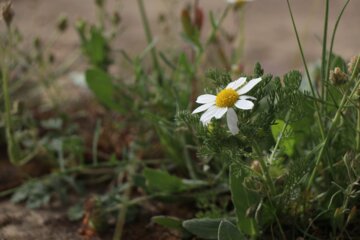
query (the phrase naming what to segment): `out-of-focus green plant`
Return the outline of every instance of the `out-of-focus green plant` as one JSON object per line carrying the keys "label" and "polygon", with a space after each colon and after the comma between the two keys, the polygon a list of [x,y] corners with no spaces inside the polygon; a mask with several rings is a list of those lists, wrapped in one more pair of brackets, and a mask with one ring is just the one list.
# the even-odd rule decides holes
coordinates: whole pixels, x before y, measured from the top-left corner
{"label": "out-of-focus green plant", "polygon": [[[58,38],[68,27],[67,19],[64,15],[58,20],[57,28],[50,42],[46,44],[39,38],[35,38],[33,42],[25,41],[18,29],[12,22],[14,14],[12,7],[12,2],[3,3],[1,12],[6,24],[5,30],[0,33],[1,65],[1,74],[2,92],[0,96],[2,100],[0,124],[1,123],[0,127],[4,129],[9,159],[12,163],[18,165],[23,164],[34,158],[39,154],[44,152],[44,147],[41,142],[39,132],[40,126],[36,123],[31,111],[35,109],[40,111],[46,106],[58,111],[61,100],[59,91],[55,89],[54,82],[61,76],[65,74],[78,56],[71,56],[59,66],[52,51],[52,46]],[[49,99],[50,104],[46,103],[45,98]]]}

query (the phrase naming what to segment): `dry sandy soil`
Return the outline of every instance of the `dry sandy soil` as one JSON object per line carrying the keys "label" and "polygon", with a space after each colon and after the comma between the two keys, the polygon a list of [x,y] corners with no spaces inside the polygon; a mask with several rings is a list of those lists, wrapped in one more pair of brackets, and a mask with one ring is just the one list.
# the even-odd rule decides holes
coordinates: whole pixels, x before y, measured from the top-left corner
{"label": "dry sandy soil", "polygon": [[[245,55],[247,70],[257,61],[261,62],[267,72],[282,74],[291,68],[301,68],[301,63],[285,0],[257,0],[247,6],[246,13],[246,51]],[[15,24],[19,26],[25,37],[31,39],[37,35],[46,40],[50,40],[58,16],[63,13],[67,14],[72,24],[80,18],[92,21],[96,15],[94,6],[90,0],[13,0],[16,14]],[[15,206],[9,203],[0,203],[0,239],[77,239],[76,228],[70,227],[64,229],[61,224],[62,219],[55,213],[27,210],[21,206]],[[323,1],[304,0],[293,1],[293,8],[303,42],[307,60],[316,61],[321,55],[321,44],[319,39],[322,33]],[[146,45],[143,34],[138,8],[135,0],[108,0],[108,7],[114,9],[119,8],[125,28],[121,38],[117,44],[121,48],[125,49],[133,55],[140,52]],[[353,0],[344,15],[343,20],[339,27],[335,48],[336,52],[347,58],[360,53],[360,33],[359,29],[360,17],[360,0]],[[182,0],[145,0],[154,35],[159,36],[159,45],[167,44],[160,34],[161,30],[157,23],[159,14],[178,16],[181,8],[185,6],[188,1]],[[77,33],[71,29],[58,39],[56,46],[58,55],[65,56],[78,47]],[[218,15],[225,6],[225,0],[200,0],[201,5],[207,10],[212,10]],[[331,19],[330,23],[331,29],[335,22],[335,17],[340,10],[343,0],[332,0],[331,5]],[[238,24],[233,17],[226,21],[226,29],[230,32],[237,29]],[[179,24],[175,22],[172,31],[176,34],[181,31]]]}
{"label": "dry sandy soil", "polygon": [[[290,68],[301,66],[300,57],[285,0],[257,0],[247,6],[246,13],[246,44],[245,65],[251,66],[258,61],[262,63],[266,71],[278,74],[282,74]],[[14,5],[16,12],[16,23],[24,33],[26,37],[40,36],[45,39],[52,38],[50,33],[54,31],[54,27],[58,16],[63,13],[69,16],[72,23],[79,19],[93,20],[96,15],[93,1],[87,0],[14,0]],[[302,38],[307,59],[313,61],[321,57],[321,45],[319,39],[322,34],[323,1],[305,0],[293,1],[293,8],[299,31]],[[146,45],[136,0],[108,0],[108,8],[120,10],[125,30],[117,45],[133,54],[141,52]],[[335,48],[335,52],[339,53],[347,59],[360,52],[360,33],[359,29],[360,15],[360,1],[353,0],[344,15],[338,31]],[[167,14],[178,17],[180,9],[184,7],[189,0],[145,0],[146,5],[154,34],[159,36],[160,31],[158,21],[159,14]],[[77,46],[78,39],[75,31],[72,29],[59,39],[56,46],[61,53],[67,54]],[[219,15],[225,4],[225,0],[200,0],[201,5],[207,10],[211,10]],[[336,17],[340,10],[344,0],[332,0],[331,5],[331,11],[330,30],[332,30]],[[230,17],[226,23],[226,27],[229,31],[236,30],[238,23],[235,19]],[[181,30],[175,19],[173,33],[178,34]],[[167,44],[159,37],[159,45]]]}

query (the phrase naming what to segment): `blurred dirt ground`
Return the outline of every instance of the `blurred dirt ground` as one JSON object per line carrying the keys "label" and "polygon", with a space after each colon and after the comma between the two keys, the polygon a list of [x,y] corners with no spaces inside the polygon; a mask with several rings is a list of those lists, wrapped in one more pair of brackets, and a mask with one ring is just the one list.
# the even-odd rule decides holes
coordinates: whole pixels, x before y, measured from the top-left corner
{"label": "blurred dirt ground", "polygon": [[[246,43],[245,64],[248,71],[255,62],[260,61],[267,72],[278,74],[283,74],[291,68],[301,68],[300,57],[285,0],[258,0],[246,6]],[[6,202],[0,202],[0,240],[17,240],[34,239],[39,240],[60,239],[80,239],[77,233],[78,226],[66,221],[62,212],[43,210],[31,210]],[[93,1],[85,0],[14,0],[13,3],[16,14],[15,23],[21,30],[26,38],[30,39],[39,36],[45,40],[51,40],[55,31],[54,27],[60,14],[65,13],[73,24],[80,18],[92,21],[96,15]],[[293,1],[293,8],[307,59],[311,61],[317,60],[321,54],[321,45],[320,40],[322,33],[323,1],[317,0]],[[142,51],[146,45],[138,9],[135,0],[108,0],[108,9],[114,9],[118,7],[125,27],[117,45],[133,55]],[[334,51],[347,58],[360,53],[360,33],[359,29],[360,17],[360,1],[351,1],[350,5],[345,13],[339,28]],[[154,35],[158,37],[158,45],[164,47],[178,43],[179,38],[175,37],[173,42],[169,42],[160,34],[162,30],[157,23],[160,14],[179,16],[180,9],[192,1],[178,0],[145,0]],[[55,46],[58,56],[65,57],[79,47],[76,31],[72,28],[60,37]],[[225,5],[225,0],[200,0],[200,4],[207,10],[213,10],[218,16]],[[331,19],[329,24],[331,33],[337,15],[344,1],[340,0],[333,0],[331,4]],[[231,32],[237,29],[236,17],[229,17],[225,24],[227,31]],[[177,36],[181,31],[179,22],[174,18],[172,32]],[[208,19],[205,28],[209,28]],[[152,239],[143,237],[140,239]],[[162,239],[174,239],[173,237]]]}
{"label": "blurred dirt ground", "polygon": [[[249,70],[258,61],[262,63],[266,71],[281,75],[292,68],[301,66],[300,57],[285,0],[256,0],[246,6],[246,46],[245,63]],[[56,1],[42,0],[13,0],[16,13],[15,22],[20,28],[26,37],[40,36],[45,39],[52,39],[57,17],[61,14],[66,14],[73,24],[78,19],[94,20],[96,13],[93,1],[87,0],[60,0]],[[311,61],[317,60],[321,55],[321,44],[322,26],[324,11],[324,1],[318,0],[304,0],[298,1],[292,0],[292,4],[295,17],[303,43],[307,59]],[[136,0],[108,0],[107,8],[112,11],[119,10],[123,21],[124,31],[118,42],[119,48],[125,49],[132,54],[140,53],[146,45]],[[338,28],[334,51],[347,58],[360,53],[360,33],[359,29],[360,15],[360,1],[351,1]],[[174,17],[171,31],[178,36],[181,30],[177,19],[180,15],[180,11],[190,0],[144,0],[154,34],[159,40],[158,46],[174,46],[174,43],[161,36],[161,29],[158,20],[160,14]],[[78,39],[75,30],[71,29],[65,35],[61,36],[56,46],[61,55],[66,55],[73,51],[78,45]],[[210,10],[219,15],[224,8],[226,0],[200,0],[200,4],[206,11]],[[331,34],[337,16],[345,0],[333,0],[331,4],[329,30]],[[229,17],[226,22],[226,29],[230,32],[234,32],[239,24],[235,17]],[[206,14],[205,27],[209,28],[209,20]]]}

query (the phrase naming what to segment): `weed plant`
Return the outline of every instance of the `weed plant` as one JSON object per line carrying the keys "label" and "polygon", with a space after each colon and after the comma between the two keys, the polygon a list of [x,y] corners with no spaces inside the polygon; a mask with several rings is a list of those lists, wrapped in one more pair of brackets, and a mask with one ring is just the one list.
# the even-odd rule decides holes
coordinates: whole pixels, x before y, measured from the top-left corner
{"label": "weed plant", "polygon": [[[191,51],[172,55],[162,52],[158,47],[147,18],[146,1],[137,0],[147,45],[141,54],[132,57],[125,49],[116,49],[114,41],[125,37],[119,11],[109,14],[105,1],[95,1],[99,20],[94,24],[81,20],[75,25],[80,41],[81,53],[87,63],[87,68],[84,74],[87,86],[107,112],[123,120],[114,123],[118,129],[129,129],[131,140],[124,144],[121,156],[99,157],[98,144],[102,128],[100,119],[93,131],[92,159],[84,159],[83,141],[70,130],[65,131],[61,120],[46,122],[46,126],[54,131],[40,140],[37,134],[28,146],[18,138],[21,122],[26,120],[26,115],[13,115],[12,104],[16,96],[11,78],[24,61],[35,62],[42,71],[43,80],[56,79],[60,72],[51,68],[51,61],[43,58],[45,53],[39,42],[35,42],[35,58],[20,51],[16,32],[11,23],[13,14],[10,5],[5,5],[2,11],[7,30],[1,42],[2,119],[9,158],[13,164],[24,164],[45,149],[47,158],[57,160],[58,166],[48,175],[25,182],[22,186],[0,193],[4,195],[15,192],[12,198],[14,202],[27,201],[28,207],[40,207],[49,203],[55,196],[67,203],[67,195],[75,193],[81,198],[68,212],[70,220],[83,219],[83,233],[93,236],[112,228],[108,226],[112,217],[116,219],[113,240],[122,239],[125,224],[135,220],[143,203],[156,201],[192,204],[193,219],[181,219],[176,216],[154,216],[152,222],[177,231],[182,239],[216,239],[221,240],[244,239],[355,239],[360,233],[358,226],[359,181],[360,121],[359,99],[360,71],[360,55],[356,55],[349,63],[333,52],[337,28],[350,0],[346,0],[331,33],[328,25],[331,2],[326,0],[322,44],[320,74],[312,74],[309,70],[289,0],[283,2],[287,4],[306,74],[292,70],[280,77],[266,73],[259,63],[255,65],[252,73],[246,75],[241,69],[244,36],[240,34],[234,56],[228,57],[225,47],[228,35],[221,25],[232,9],[243,16],[245,1],[230,1],[220,16],[210,12],[211,31],[204,37],[203,23],[206,18],[198,0],[181,11],[182,38]],[[107,190],[88,198],[84,193],[89,185],[89,179],[107,186]],[[225,70],[208,68],[214,55]],[[66,22],[63,18],[58,27],[61,31],[67,27]],[[130,66],[131,77],[123,73],[125,65]],[[32,70],[26,69],[25,73],[33,76]],[[49,93],[52,85],[45,83]],[[199,109],[196,103],[204,104]],[[121,71],[113,71],[118,66]]]}

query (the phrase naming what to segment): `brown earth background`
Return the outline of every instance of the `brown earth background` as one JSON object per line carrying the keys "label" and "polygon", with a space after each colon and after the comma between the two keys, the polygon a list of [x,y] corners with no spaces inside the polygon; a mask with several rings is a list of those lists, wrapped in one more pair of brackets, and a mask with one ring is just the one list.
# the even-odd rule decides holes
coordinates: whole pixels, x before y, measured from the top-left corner
{"label": "brown earth background", "polygon": [[[291,68],[301,67],[301,61],[285,0],[257,0],[247,5],[245,19],[246,23],[245,36],[246,40],[245,65],[251,66],[258,61],[262,63],[266,71],[278,74],[283,74]],[[27,38],[39,36],[46,41],[52,37],[57,18],[61,14],[66,14],[72,23],[79,19],[94,21],[96,13],[93,1],[84,0],[14,0],[14,6],[16,14],[15,22]],[[292,0],[292,4],[295,18],[297,22],[307,60],[314,61],[321,57],[321,43],[324,9],[324,1],[318,0]],[[124,30],[117,43],[118,47],[125,49],[132,54],[140,53],[146,46],[144,35],[136,0],[109,0],[106,8],[119,11],[123,20]],[[360,52],[360,1],[352,0],[349,5],[338,28],[334,51],[347,59]],[[179,20],[180,11],[190,0],[144,0],[154,34],[158,39],[158,46],[174,46],[173,42],[169,42],[167,38],[162,38],[158,20],[160,14],[170,15],[174,17],[171,32],[179,35],[181,31]],[[70,29],[66,34],[60,37],[55,46],[60,55],[66,55],[78,47],[78,36],[74,29]],[[225,7],[225,0],[200,0],[201,6],[205,8],[205,12],[211,10],[218,16]],[[331,0],[329,32],[331,32],[342,6],[345,1],[341,0]],[[235,18],[230,16],[225,22],[225,28],[230,32],[235,32],[239,24]],[[205,28],[209,29],[209,20],[206,14]]]}

